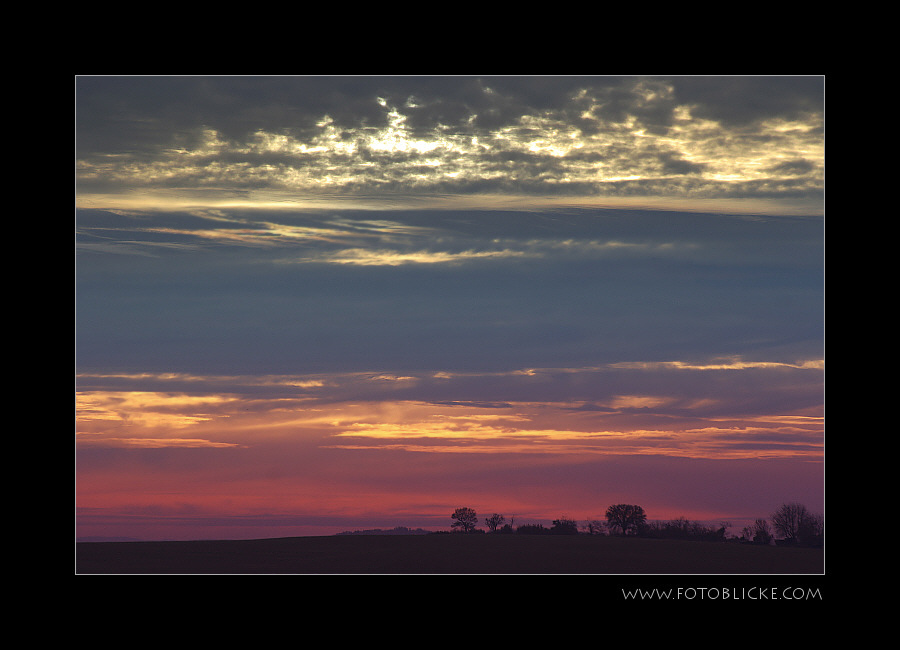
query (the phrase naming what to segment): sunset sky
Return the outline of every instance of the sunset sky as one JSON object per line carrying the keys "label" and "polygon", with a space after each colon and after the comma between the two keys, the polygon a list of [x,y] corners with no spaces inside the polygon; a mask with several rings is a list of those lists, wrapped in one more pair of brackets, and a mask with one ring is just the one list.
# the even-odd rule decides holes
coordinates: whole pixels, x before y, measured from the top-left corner
{"label": "sunset sky", "polygon": [[324,535],[349,530],[402,526],[448,530],[458,506],[549,526],[553,518],[599,519],[611,503],[638,503],[652,520],[687,519],[732,523],[731,533],[791,500],[824,514],[824,77],[354,77],[147,77],[75,77],[76,535],[81,538],[197,539]]}

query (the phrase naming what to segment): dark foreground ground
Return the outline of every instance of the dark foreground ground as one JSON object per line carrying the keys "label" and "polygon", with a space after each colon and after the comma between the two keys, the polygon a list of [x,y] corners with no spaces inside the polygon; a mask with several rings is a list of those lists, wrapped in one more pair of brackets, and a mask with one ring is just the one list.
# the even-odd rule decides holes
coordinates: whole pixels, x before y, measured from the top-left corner
{"label": "dark foreground ground", "polygon": [[76,544],[76,574],[607,574],[630,575],[691,574],[695,575],[766,574],[816,575],[824,573],[824,552],[820,549],[790,548],[724,543],[593,536],[451,535],[393,536],[330,536],[231,541],[147,542],[84,542]]}

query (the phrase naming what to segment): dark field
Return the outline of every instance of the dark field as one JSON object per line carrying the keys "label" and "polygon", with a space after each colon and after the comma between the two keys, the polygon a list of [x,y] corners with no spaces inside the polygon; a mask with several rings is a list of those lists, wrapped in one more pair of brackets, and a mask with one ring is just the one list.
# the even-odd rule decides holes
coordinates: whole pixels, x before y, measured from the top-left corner
{"label": "dark field", "polygon": [[824,573],[824,552],[820,549],[774,547],[726,543],[593,536],[505,535],[450,535],[392,536],[330,536],[231,541],[148,542],[85,542],[76,544],[76,574],[542,574],[695,575],[770,574],[819,575]]}

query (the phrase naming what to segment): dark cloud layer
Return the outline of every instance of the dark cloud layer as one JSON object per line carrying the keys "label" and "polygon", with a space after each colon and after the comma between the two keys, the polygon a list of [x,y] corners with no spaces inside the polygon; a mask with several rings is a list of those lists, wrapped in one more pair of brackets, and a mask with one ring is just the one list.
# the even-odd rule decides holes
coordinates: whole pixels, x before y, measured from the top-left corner
{"label": "dark cloud layer", "polygon": [[220,191],[278,190],[302,194],[323,191],[362,193],[481,192],[624,196],[671,195],[693,196],[819,196],[822,190],[823,80],[819,77],[559,77],[79,77],[76,88],[77,147],[82,191],[122,192],[128,188],[208,188]]}
{"label": "dark cloud layer", "polygon": [[596,110],[604,118],[615,122],[635,114],[643,124],[658,130],[670,125],[677,105],[694,106],[697,116],[739,126],[774,118],[794,119],[823,111],[825,81],[819,76],[668,77],[664,78],[551,76],[545,77],[416,77],[349,76],[345,77],[190,77],[85,77],[77,79],[78,136],[84,151],[133,151],[153,142],[165,147],[184,133],[203,126],[216,128],[236,139],[274,124],[290,132],[312,129],[324,113],[332,116],[339,127],[386,126],[386,114],[372,99],[381,97],[394,106],[407,106],[411,127],[429,130],[439,124],[473,132],[505,126],[525,114],[560,111],[576,121],[585,108],[576,98],[587,90],[604,100]]}
{"label": "dark cloud layer", "polygon": [[[86,211],[79,220],[88,249],[78,257],[79,362],[84,367],[101,367],[116,363],[198,373],[239,371],[307,372],[393,369],[476,370],[530,366],[565,366],[622,361],[692,358],[721,355],[817,357],[820,351],[822,297],[820,224],[817,219],[724,217],[698,214],[609,210],[534,213],[485,212],[289,215],[265,224],[234,214],[232,222],[178,214],[148,220]],[[283,234],[288,227],[298,228],[296,238]],[[242,240],[228,237],[240,225]]]}

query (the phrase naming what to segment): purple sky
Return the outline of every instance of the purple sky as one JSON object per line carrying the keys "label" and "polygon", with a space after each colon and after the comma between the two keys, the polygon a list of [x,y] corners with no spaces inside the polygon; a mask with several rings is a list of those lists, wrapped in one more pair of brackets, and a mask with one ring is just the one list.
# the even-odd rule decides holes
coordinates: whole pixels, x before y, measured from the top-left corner
{"label": "purple sky", "polygon": [[816,77],[575,78],[571,77],[77,77],[76,82],[77,207],[76,224],[76,535],[166,539],[273,537],[401,526],[448,529],[457,506],[546,524],[563,514],[579,521],[600,517],[611,503],[639,503],[653,520],[679,517],[732,524],[731,532],[793,500],[824,514],[824,78]]}

